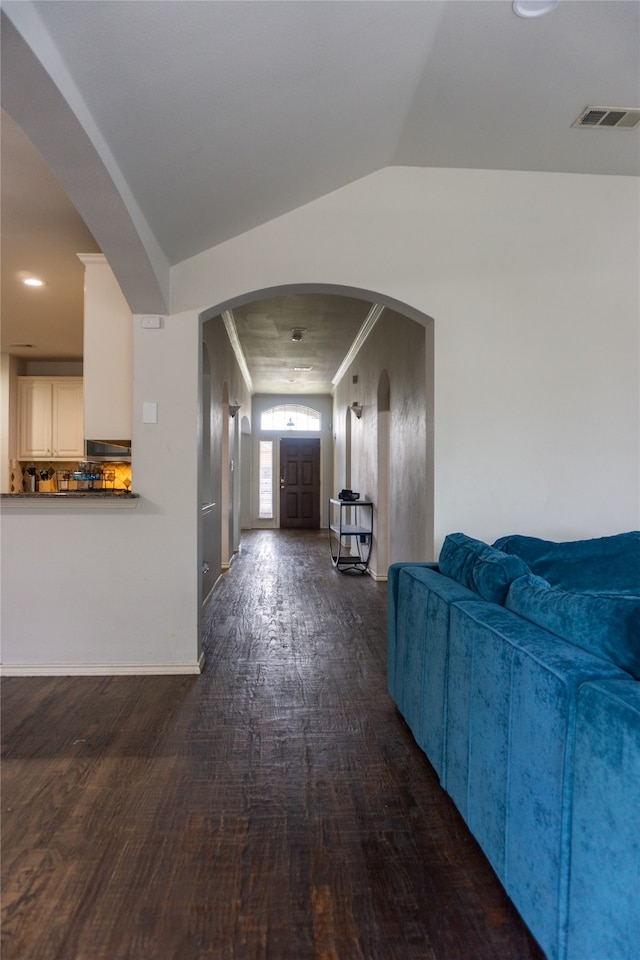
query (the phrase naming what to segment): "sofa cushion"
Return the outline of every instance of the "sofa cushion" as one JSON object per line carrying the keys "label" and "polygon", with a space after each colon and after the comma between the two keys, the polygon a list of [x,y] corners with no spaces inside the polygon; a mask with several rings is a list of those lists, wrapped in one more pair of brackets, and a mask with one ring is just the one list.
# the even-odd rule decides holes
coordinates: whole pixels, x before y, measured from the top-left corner
{"label": "sofa cushion", "polygon": [[520,535],[511,535],[496,540],[493,546],[506,554],[520,556],[529,567],[533,573],[547,580],[552,584],[573,592],[618,595],[640,596],[640,531],[633,531],[612,536],[576,541],[556,542]]}
{"label": "sofa cushion", "polygon": [[506,608],[569,642],[613,663],[640,679],[640,598],[620,596],[610,597],[569,592],[552,586],[542,578],[529,574],[514,581],[510,586],[505,604]]}
{"label": "sofa cushion", "polygon": [[509,556],[503,552],[479,540],[471,538],[463,533],[453,533],[446,537],[439,558],[439,567],[442,574],[477,592],[484,600],[499,604],[503,604],[512,581],[530,572],[526,564],[518,556]]}

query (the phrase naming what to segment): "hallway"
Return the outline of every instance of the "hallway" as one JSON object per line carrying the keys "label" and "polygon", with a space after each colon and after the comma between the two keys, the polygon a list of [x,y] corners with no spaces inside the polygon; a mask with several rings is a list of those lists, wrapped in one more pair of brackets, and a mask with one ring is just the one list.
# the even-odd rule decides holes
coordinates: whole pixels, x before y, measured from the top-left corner
{"label": "hallway", "polygon": [[386,586],[365,576],[342,575],[331,567],[326,531],[264,531],[244,532],[241,551],[215,591],[205,613],[206,666],[202,677],[9,678],[2,681],[3,747],[3,960],[542,960],[542,956],[385,692]]}

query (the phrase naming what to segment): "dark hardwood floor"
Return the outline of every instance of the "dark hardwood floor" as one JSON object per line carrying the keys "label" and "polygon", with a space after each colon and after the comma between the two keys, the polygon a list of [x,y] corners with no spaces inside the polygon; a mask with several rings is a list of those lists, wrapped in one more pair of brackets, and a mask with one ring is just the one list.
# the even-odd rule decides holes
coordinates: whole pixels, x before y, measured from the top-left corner
{"label": "dark hardwood floor", "polygon": [[202,677],[6,678],[2,684],[3,783],[2,800],[2,960],[344,960],[543,960],[541,954],[387,695],[385,675],[386,584],[333,570],[325,532],[255,531],[244,535],[242,550],[206,608],[206,668]]}

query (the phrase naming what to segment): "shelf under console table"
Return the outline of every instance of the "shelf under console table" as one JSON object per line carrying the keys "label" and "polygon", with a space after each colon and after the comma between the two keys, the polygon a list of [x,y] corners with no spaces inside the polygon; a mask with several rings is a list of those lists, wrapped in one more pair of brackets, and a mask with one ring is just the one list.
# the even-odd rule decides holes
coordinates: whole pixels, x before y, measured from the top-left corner
{"label": "shelf under console table", "polygon": [[373,525],[373,502],[364,500],[350,501],[330,498],[328,523],[330,552],[333,566],[342,572],[348,571],[365,573],[368,568],[372,545]]}

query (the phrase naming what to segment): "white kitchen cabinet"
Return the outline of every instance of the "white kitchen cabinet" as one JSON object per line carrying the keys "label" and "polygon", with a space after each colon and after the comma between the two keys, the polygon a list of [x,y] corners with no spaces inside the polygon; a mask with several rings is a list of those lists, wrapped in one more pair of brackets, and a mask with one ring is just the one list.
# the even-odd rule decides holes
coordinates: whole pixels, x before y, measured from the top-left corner
{"label": "white kitchen cabinet", "polygon": [[19,377],[18,386],[19,460],[74,460],[84,457],[83,396],[83,378]]}

